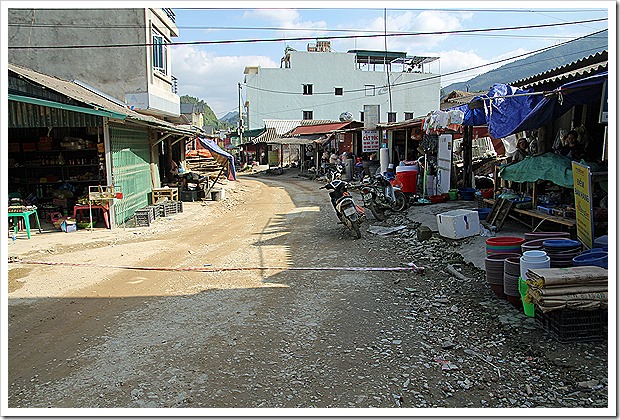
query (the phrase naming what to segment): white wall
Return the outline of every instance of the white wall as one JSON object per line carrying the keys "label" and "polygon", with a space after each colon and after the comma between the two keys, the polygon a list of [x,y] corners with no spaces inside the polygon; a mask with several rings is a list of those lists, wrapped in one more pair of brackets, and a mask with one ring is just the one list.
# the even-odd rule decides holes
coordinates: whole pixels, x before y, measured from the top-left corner
{"label": "white wall", "polygon": [[[259,68],[258,74],[247,74],[245,78],[247,99],[250,104],[250,129],[263,127],[263,119],[301,119],[304,111],[313,111],[313,119],[337,120],[342,112],[349,111],[355,120],[359,120],[365,105],[380,105],[380,122],[387,123],[387,114],[390,110],[390,95],[387,87],[380,91],[379,86],[387,86],[387,76],[385,71],[371,71],[357,70],[355,62],[355,54],[327,52],[300,52],[292,51],[290,55],[290,68]],[[430,111],[439,109],[440,87],[440,79],[438,75],[415,73],[392,72],[390,76],[392,111],[396,113],[396,121],[403,121],[405,112],[413,112],[415,117],[425,115]],[[365,85],[377,85],[375,96],[365,96]],[[303,95],[303,84],[313,84],[313,95]],[[341,96],[334,95],[335,87],[342,87],[345,93]]]}
{"label": "white wall", "polygon": [[[65,80],[77,79],[121,101],[125,101],[127,93],[141,93],[145,101],[160,107],[163,114],[179,115],[179,97],[171,91],[171,69],[166,79],[152,75],[151,49],[143,46],[115,48],[94,48],[82,47],[90,45],[140,44],[151,43],[151,24],[155,25],[167,36],[178,36],[175,24],[158,10],[142,9],[26,9],[10,8],[8,12],[8,46],[83,46],[79,48],[55,49],[8,49],[8,61]],[[157,116],[158,108],[153,113]]]}

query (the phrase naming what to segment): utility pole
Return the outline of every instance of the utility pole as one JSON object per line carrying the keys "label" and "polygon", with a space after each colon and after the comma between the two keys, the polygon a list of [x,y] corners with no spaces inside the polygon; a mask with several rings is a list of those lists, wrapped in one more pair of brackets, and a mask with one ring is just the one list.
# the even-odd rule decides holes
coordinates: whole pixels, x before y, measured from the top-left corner
{"label": "utility pole", "polygon": [[238,82],[238,86],[239,90],[238,95],[238,107],[239,117],[238,132],[240,140],[240,144],[243,144],[243,120],[242,116],[241,95],[241,91],[242,87],[240,82]]}

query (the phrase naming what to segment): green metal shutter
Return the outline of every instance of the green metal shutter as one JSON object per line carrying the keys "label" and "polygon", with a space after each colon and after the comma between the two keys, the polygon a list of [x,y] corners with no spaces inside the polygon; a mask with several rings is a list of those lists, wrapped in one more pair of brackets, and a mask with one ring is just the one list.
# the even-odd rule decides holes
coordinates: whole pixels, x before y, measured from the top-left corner
{"label": "green metal shutter", "polygon": [[116,223],[120,223],[132,217],[137,209],[147,206],[151,189],[150,158],[150,152],[148,138],[148,132],[120,127],[109,127],[112,158],[112,172],[115,185],[122,187],[123,199],[120,205],[115,206]]}

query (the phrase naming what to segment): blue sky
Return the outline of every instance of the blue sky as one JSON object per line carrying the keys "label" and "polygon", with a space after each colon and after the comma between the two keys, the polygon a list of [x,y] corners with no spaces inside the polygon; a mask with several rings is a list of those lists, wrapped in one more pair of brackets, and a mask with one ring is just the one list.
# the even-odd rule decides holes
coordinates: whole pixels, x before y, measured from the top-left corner
{"label": "blue sky", "polygon": [[[219,117],[238,108],[238,83],[243,81],[243,69],[247,66],[278,67],[286,44],[302,52],[310,41],[294,41],[289,38],[328,36],[340,37],[384,32],[387,21],[387,32],[407,32],[420,33],[555,24],[594,19],[613,19],[608,21],[571,25],[469,34],[449,34],[387,37],[387,49],[393,51],[403,51],[411,55],[440,57],[440,61],[430,67],[431,72],[445,74],[486,64],[553,45],[610,27],[610,51],[615,41],[615,1],[538,1],[534,2],[486,1],[462,1],[308,2],[300,1],[282,2],[203,2],[173,2],[179,35],[173,42],[285,39],[289,41],[231,43],[208,45],[181,45],[172,47],[172,72],[178,79],[180,96],[186,94],[205,100]],[[330,40],[333,51],[345,52],[351,49],[385,49],[385,38],[381,36],[374,38],[337,38]],[[442,78],[442,86],[467,79],[495,68],[489,67]]]}

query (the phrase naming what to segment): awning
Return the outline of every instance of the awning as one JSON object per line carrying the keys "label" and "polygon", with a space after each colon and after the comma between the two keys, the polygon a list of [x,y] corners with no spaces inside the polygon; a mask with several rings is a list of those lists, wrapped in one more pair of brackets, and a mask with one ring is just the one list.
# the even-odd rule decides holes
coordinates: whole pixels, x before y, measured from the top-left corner
{"label": "awning", "polygon": [[490,135],[495,138],[503,138],[509,135],[526,130],[531,130],[549,124],[575,106],[599,101],[602,93],[602,87],[608,76],[608,71],[599,74],[565,84],[550,92],[533,92],[529,90],[523,90],[503,84],[495,84],[487,95],[478,96],[469,104],[459,106],[450,109],[459,109],[465,113],[463,125],[472,126],[487,125]]}
{"label": "awning", "polygon": [[200,144],[211,152],[214,159],[223,167],[228,170],[228,180],[236,180],[236,174],[234,162],[234,157],[229,153],[220,148],[213,140],[201,137],[198,137]]}
{"label": "awning", "polygon": [[13,94],[8,94],[8,99],[12,101],[22,102],[31,104],[44,106],[59,109],[105,117],[120,119],[125,119],[126,115],[104,109],[97,109],[89,108],[67,104],[31,97]]}
{"label": "awning", "polygon": [[339,130],[351,124],[351,120],[346,122],[340,122],[336,123],[322,124],[303,126],[299,126],[294,129],[289,133],[292,135],[300,135],[319,134],[323,134],[333,132],[331,131]]}

